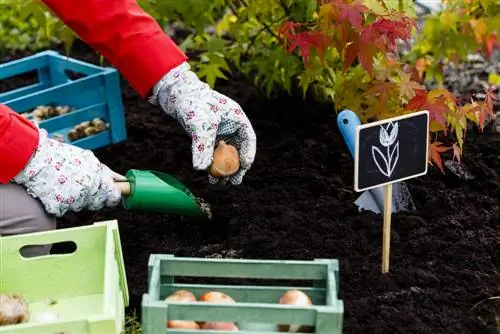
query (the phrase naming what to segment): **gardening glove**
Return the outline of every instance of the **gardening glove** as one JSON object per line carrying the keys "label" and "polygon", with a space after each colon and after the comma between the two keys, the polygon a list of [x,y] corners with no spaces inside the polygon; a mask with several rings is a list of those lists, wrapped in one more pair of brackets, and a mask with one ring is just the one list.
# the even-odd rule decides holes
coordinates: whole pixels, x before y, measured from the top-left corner
{"label": "gardening glove", "polygon": [[113,207],[119,204],[121,199],[121,193],[115,185],[114,180],[126,180],[125,177],[114,172],[98,160],[92,151],[80,148],[70,144],[66,144],[50,138],[45,130],[39,128],[40,137],[38,146],[27,165],[19,174],[14,177],[13,181],[26,187],[29,194],[40,200],[48,213],[61,217],[69,210],[77,212],[85,208],[94,211],[99,210],[105,206]]}
{"label": "gardening glove", "polygon": [[232,184],[237,185],[241,183],[244,176],[253,163],[256,152],[256,135],[249,120],[238,103],[231,99],[211,89],[209,85],[201,81],[195,73],[191,71],[189,63],[185,62],[164,76],[154,88],[151,103],[159,106],[169,115],[179,122],[191,137],[192,141],[192,159],[193,167],[198,170],[205,170],[211,165],[214,151],[214,146],[221,140],[236,147],[240,156],[240,170],[231,177],[220,180],[209,175],[209,182],[213,184],[219,182],[224,184],[228,181]]}

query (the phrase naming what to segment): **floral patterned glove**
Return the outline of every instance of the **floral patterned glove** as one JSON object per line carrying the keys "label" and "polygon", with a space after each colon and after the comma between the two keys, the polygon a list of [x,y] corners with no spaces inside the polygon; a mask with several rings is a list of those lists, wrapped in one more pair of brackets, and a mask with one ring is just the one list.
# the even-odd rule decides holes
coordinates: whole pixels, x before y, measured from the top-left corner
{"label": "floral patterned glove", "polygon": [[233,145],[238,149],[240,157],[240,170],[228,179],[220,180],[209,175],[210,183],[227,182],[236,185],[240,184],[246,172],[251,168],[256,152],[256,135],[249,120],[237,102],[211,89],[209,85],[201,81],[194,72],[190,71],[190,65],[186,62],[171,70],[155,87],[150,102],[156,105],[160,105],[164,111],[178,121],[192,138],[192,157],[193,167],[198,170],[206,170],[212,162],[214,146],[221,140]]}
{"label": "floral patterned glove", "polygon": [[47,212],[60,217],[70,210],[77,212],[85,208],[95,211],[107,206],[112,207],[118,205],[121,199],[121,193],[115,185],[113,180],[126,180],[126,178],[112,171],[98,160],[92,151],[83,149],[48,138],[47,132],[43,129],[39,129],[40,136],[39,145],[31,159],[22,171],[12,181],[26,187],[29,194],[41,201]]}

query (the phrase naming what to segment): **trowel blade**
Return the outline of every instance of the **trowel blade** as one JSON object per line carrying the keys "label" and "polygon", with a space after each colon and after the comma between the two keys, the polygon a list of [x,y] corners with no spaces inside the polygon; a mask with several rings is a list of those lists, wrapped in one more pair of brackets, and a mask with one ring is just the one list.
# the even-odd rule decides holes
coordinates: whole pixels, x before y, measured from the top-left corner
{"label": "trowel blade", "polygon": [[[382,187],[378,188],[372,189],[363,192],[361,196],[356,199],[355,203],[360,211],[365,210],[371,211],[377,214],[383,212],[384,202],[384,192]],[[394,183],[393,186],[392,209],[392,213],[404,211],[411,211],[416,210],[415,206],[408,188],[406,184],[402,182],[398,183]]]}
{"label": "trowel blade", "polygon": [[371,191],[365,191],[356,199],[355,203],[357,206],[359,211],[371,211],[377,214],[379,214],[381,211],[378,205],[370,192]]}

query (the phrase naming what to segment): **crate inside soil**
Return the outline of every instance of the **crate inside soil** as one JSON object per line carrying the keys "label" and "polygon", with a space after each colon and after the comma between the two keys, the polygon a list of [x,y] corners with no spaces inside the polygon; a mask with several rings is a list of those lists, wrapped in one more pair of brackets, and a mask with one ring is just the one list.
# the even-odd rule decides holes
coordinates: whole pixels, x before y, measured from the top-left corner
{"label": "crate inside soil", "polygon": [[[11,334],[44,334],[67,333],[90,334],[120,334],[124,328],[125,320],[125,308],[128,304],[128,290],[117,223],[116,221],[102,221],[89,226],[71,228],[39,233],[33,233],[0,238],[1,273],[0,278],[0,333]],[[63,254],[55,254],[33,257],[27,251],[29,246],[37,245],[60,244],[65,243],[68,251]]]}
{"label": "crate inside soil", "polygon": [[[0,80],[3,80],[35,72],[36,82],[2,92],[0,96],[0,102],[26,117],[48,131],[49,135],[53,138],[61,141],[70,142],[74,145],[88,149],[95,149],[125,140],[127,136],[126,132],[124,112],[118,72],[112,68],[102,67],[71,58],[65,57],[54,51],[44,51],[31,56],[5,63],[0,65]],[[99,124],[92,126],[91,122]]]}
{"label": "crate inside soil", "polygon": [[244,334],[257,333],[276,333],[289,332],[327,334],[342,333],[343,313],[343,301],[338,299],[339,269],[337,260],[321,259],[309,261],[253,260],[176,257],[172,255],[152,254],[150,258],[148,269],[148,293],[143,296],[142,307],[142,330],[144,334],[165,333],[197,333],[201,330],[211,330],[211,333],[224,333],[228,330],[237,331]]}

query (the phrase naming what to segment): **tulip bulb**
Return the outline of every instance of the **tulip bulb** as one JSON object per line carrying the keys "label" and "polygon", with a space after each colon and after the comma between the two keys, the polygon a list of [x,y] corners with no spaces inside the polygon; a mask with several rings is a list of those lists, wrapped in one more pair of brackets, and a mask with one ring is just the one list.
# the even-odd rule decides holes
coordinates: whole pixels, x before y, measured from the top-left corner
{"label": "tulip bulb", "polygon": [[212,163],[209,168],[209,172],[212,176],[217,177],[228,177],[236,173],[240,167],[239,154],[237,150],[234,146],[226,144],[222,139],[216,148],[215,147]]}

